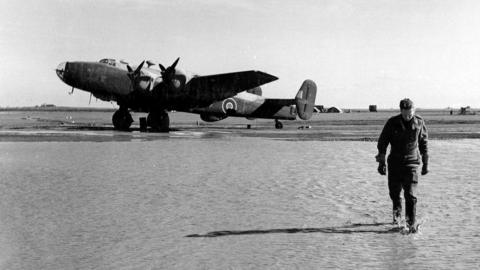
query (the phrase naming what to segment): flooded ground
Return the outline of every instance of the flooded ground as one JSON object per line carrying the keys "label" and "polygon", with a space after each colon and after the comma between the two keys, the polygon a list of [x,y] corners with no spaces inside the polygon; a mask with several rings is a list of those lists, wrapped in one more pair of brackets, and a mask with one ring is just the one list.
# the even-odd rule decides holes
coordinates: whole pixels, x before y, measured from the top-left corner
{"label": "flooded ground", "polygon": [[[376,142],[356,140],[329,141],[322,139],[295,140],[304,130],[289,128],[282,132],[287,137],[238,135],[234,130],[217,128],[212,131],[190,128],[165,134],[113,131],[109,129],[4,128],[0,129],[0,172],[0,269],[7,269],[321,269],[478,269],[480,246],[480,196],[479,169],[480,140],[472,139],[452,140],[431,140],[431,173],[420,178],[418,216],[423,223],[418,234],[403,235],[391,227],[391,208],[385,178],[376,173]],[[263,127],[267,135],[275,133]],[[97,139],[103,135],[109,139]],[[313,131],[321,127],[313,126]]]}

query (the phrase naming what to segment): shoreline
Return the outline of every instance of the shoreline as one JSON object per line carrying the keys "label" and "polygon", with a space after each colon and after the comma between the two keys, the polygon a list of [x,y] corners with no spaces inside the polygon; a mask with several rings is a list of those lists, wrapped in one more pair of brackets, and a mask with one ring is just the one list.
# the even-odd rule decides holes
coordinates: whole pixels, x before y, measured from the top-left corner
{"label": "shoreline", "polygon": [[[230,117],[217,122],[204,122],[199,119],[198,115],[179,112],[170,112],[171,133],[140,132],[138,117],[145,117],[146,113],[133,113],[134,122],[130,131],[114,131],[111,119],[114,111],[101,109],[84,111],[78,110],[70,110],[60,111],[56,110],[28,111],[23,110],[0,113],[0,141],[114,141],[153,140],[182,137],[189,138],[215,138],[242,137],[261,138],[290,141],[376,141],[387,119],[399,113],[396,111],[382,111],[375,113],[365,112],[339,113],[315,113],[310,120],[280,121],[285,125],[283,129],[274,129],[274,119],[264,119],[248,120],[244,118]],[[429,140],[470,139],[480,139],[480,115],[451,115],[444,111],[419,111],[420,115],[425,119],[429,133]]]}

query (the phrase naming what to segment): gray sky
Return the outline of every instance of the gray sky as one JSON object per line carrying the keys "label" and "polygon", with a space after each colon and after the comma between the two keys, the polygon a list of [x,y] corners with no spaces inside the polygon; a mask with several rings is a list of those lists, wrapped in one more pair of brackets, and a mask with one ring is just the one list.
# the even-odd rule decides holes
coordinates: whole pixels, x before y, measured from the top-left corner
{"label": "gray sky", "polygon": [[[65,106],[88,106],[89,94],[77,89],[72,97],[67,94],[70,88],[58,79],[54,70],[60,62],[70,60],[96,61],[107,57],[124,59],[135,65],[144,59],[150,59],[168,66],[178,57],[182,57],[178,67],[204,75],[254,69],[264,71],[281,79],[264,86],[264,97],[293,98],[304,79],[312,79],[318,84],[317,104],[349,108],[367,108],[370,103],[383,108],[396,108],[400,99],[410,96],[420,108],[439,108],[465,106],[480,107],[480,1],[360,0],[356,1],[328,0],[264,1],[260,0],[232,1],[223,0],[177,1],[139,0],[135,1],[99,0],[91,1],[27,0],[17,1],[0,0],[0,106],[25,106],[49,103]],[[91,106],[112,108],[111,104],[93,99]]]}

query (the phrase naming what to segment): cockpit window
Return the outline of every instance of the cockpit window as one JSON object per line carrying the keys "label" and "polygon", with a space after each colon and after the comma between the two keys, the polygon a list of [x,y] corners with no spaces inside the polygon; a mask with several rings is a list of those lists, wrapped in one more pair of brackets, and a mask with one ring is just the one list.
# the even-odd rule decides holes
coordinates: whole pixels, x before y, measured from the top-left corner
{"label": "cockpit window", "polygon": [[106,64],[113,66],[116,66],[116,62],[115,59],[103,59],[98,62]]}

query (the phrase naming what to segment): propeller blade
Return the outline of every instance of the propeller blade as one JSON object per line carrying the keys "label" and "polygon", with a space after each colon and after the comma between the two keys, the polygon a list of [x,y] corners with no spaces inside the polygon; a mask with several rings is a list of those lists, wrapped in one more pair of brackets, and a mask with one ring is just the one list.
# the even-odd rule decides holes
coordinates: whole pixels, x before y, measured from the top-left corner
{"label": "propeller blade", "polygon": [[127,75],[130,79],[133,82],[140,74],[140,72],[145,62],[146,61],[142,61],[142,63],[133,71],[132,67],[127,64],[127,68],[128,72]]}
{"label": "propeller blade", "polygon": [[180,59],[180,58],[179,56],[173,64],[172,64],[171,68],[174,69],[175,69],[175,68],[178,63]]}
{"label": "propeller blade", "polygon": [[142,62],[137,68],[134,73],[134,74],[138,75],[140,72],[140,71],[142,68],[145,62],[145,60],[143,61]]}

